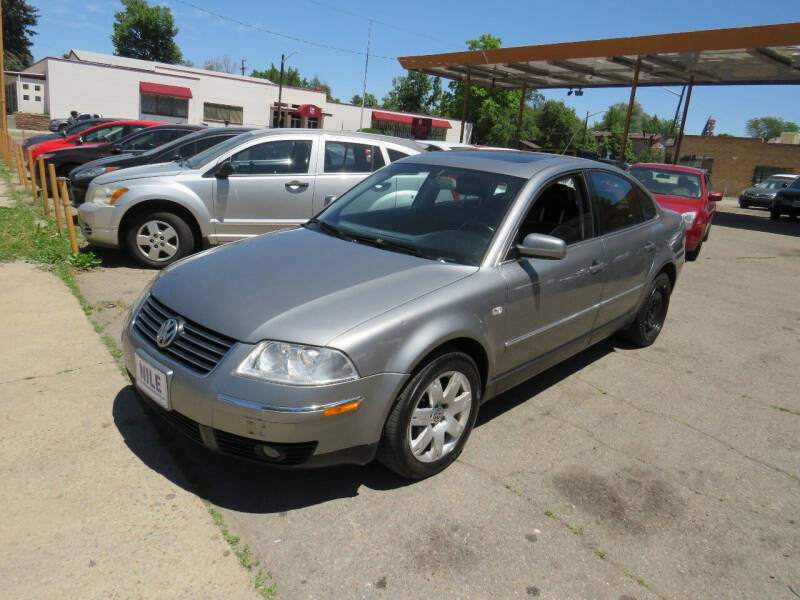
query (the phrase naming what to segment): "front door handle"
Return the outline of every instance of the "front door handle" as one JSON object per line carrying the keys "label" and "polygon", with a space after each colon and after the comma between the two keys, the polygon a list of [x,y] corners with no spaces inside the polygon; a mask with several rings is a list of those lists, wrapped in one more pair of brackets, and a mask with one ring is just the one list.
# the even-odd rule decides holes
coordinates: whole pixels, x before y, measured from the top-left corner
{"label": "front door handle", "polygon": [[297,190],[308,188],[309,184],[305,182],[295,180],[285,184],[285,189],[292,191],[299,191]]}
{"label": "front door handle", "polygon": [[605,268],[606,264],[603,262],[593,261],[591,265],[590,265],[588,269],[591,274],[596,274],[600,272]]}
{"label": "front door handle", "polygon": [[644,248],[647,252],[653,252],[656,247],[656,245],[653,241],[645,243]]}

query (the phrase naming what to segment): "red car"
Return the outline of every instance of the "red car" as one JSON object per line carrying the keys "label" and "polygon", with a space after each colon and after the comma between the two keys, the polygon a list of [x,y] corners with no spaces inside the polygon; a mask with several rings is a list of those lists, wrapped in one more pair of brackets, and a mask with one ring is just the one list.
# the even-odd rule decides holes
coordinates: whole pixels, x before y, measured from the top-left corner
{"label": "red car", "polygon": [[94,145],[115,142],[130,134],[147,127],[161,125],[165,123],[137,120],[119,120],[99,124],[69,137],[49,140],[30,146],[35,161],[41,153],[77,145],[89,144]]}
{"label": "red car", "polygon": [[675,211],[681,214],[687,230],[686,255],[687,260],[695,260],[699,254],[702,244],[708,237],[716,208],[715,203],[722,199],[722,194],[711,190],[710,178],[706,170],[686,166],[662,164],[638,163],[630,166],[627,171],[641,182],[655,198],[661,207]]}

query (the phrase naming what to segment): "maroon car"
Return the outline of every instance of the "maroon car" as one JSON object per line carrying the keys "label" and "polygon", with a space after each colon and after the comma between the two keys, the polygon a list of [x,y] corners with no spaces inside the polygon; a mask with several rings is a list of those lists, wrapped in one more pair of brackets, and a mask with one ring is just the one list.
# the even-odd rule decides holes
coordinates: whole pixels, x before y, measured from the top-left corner
{"label": "maroon car", "polygon": [[646,187],[662,207],[680,213],[687,230],[686,253],[687,260],[695,260],[699,254],[702,244],[708,237],[716,207],[715,203],[722,199],[722,194],[711,190],[710,178],[706,170],[686,166],[651,163],[637,163],[629,167],[628,171]]}

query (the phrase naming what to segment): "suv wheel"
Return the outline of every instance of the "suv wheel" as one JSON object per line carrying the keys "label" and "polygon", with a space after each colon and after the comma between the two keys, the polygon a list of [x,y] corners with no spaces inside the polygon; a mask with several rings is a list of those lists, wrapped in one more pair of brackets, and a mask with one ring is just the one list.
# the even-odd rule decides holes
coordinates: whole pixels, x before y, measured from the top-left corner
{"label": "suv wheel", "polygon": [[621,332],[621,336],[636,346],[643,347],[651,345],[657,338],[662,328],[667,314],[671,290],[670,278],[664,273],[660,273],[654,280],[647,295],[634,320],[628,327]]}
{"label": "suv wheel", "polygon": [[378,459],[387,467],[403,477],[418,479],[434,475],[449,466],[460,454],[474,426],[480,401],[480,379],[475,364],[468,355],[458,352],[451,352],[432,359],[409,381],[392,408],[385,424],[378,452]]}
{"label": "suv wheel", "polygon": [[187,256],[194,250],[195,244],[194,236],[190,227],[181,217],[169,212],[156,212],[152,213],[144,213],[134,218],[127,231],[125,237],[126,248],[135,260],[145,266],[153,268],[162,268],[181,258]]}
{"label": "suv wheel", "polygon": [[770,211],[770,219],[774,221],[778,221],[780,218],[780,213],[774,209]]}

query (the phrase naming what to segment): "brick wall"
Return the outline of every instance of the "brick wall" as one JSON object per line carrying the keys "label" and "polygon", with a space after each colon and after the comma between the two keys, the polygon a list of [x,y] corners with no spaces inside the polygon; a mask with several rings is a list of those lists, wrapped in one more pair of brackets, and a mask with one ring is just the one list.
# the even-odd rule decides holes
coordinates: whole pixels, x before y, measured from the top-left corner
{"label": "brick wall", "polygon": [[50,116],[45,114],[39,114],[16,112],[14,116],[15,116],[16,129],[45,130],[49,130]]}
{"label": "brick wall", "polygon": [[[789,172],[800,173],[800,145],[778,144],[769,144],[762,142],[759,138],[755,138],[685,135],[681,147],[681,156],[690,155],[714,156],[711,178],[715,191],[725,192],[730,196],[737,196],[744,189],[751,186],[754,170],[758,166],[780,167]],[[672,150],[668,146],[667,154]]]}

